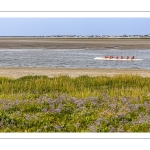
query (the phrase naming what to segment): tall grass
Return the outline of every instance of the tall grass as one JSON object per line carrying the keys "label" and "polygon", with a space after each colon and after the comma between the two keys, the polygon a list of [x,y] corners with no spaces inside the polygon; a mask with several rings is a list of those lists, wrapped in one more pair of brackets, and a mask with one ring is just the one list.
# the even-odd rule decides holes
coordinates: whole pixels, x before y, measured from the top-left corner
{"label": "tall grass", "polygon": [[82,76],[75,78],[71,78],[68,76],[61,76],[50,78],[46,76],[27,76],[17,79],[13,79],[2,77],[0,77],[0,132],[149,132],[150,130],[150,84],[150,78],[125,74],[126,75],[117,75],[113,77],[100,76],[96,77]]}

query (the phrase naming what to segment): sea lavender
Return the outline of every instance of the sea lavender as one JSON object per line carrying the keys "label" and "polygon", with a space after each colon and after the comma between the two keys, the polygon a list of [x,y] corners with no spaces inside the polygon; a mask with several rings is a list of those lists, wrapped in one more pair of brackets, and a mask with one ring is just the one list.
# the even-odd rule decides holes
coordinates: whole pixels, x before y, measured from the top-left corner
{"label": "sea lavender", "polygon": [[96,128],[95,125],[88,125],[88,132],[96,132]]}
{"label": "sea lavender", "polygon": [[52,109],[52,112],[58,114],[62,111],[61,110],[60,108],[56,109]]}

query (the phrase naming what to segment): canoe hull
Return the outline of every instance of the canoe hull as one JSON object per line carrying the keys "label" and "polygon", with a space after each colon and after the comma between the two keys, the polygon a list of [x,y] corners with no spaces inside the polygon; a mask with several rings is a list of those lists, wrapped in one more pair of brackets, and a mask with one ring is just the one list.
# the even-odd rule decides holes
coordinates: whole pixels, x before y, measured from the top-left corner
{"label": "canoe hull", "polygon": [[113,59],[108,58],[96,57],[93,59],[97,60],[101,60],[114,61],[140,61],[144,59],[122,59],[118,58],[120,59],[112,58]]}

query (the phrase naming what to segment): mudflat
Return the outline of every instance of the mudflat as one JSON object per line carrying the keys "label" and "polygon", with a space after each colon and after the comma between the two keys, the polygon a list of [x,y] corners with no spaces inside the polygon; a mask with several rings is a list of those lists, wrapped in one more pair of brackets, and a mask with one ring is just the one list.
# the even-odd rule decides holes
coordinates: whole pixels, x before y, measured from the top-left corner
{"label": "mudflat", "polygon": [[14,79],[19,78],[25,76],[32,75],[30,76],[40,75],[44,75],[50,77],[56,77],[60,75],[66,75],[74,78],[82,75],[87,75],[91,77],[100,76],[113,76],[117,74],[126,74],[139,75],[143,77],[150,77],[150,70],[138,69],[90,69],[84,68],[86,69],[67,68],[26,68],[20,67],[22,68],[11,67],[0,67],[0,75],[1,77],[5,77],[14,78]]}
{"label": "mudflat", "polygon": [[45,38],[35,37],[37,38],[19,37],[15,37],[9,38],[11,37],[5,38],[1,37],[0,40],[0,48],[19,49],[42,49],[40,48],[49,49],[113,49],[150,49],[150,38],[140,38],[135,39],[123,38],[119,39],[111,38],[79,38]]}

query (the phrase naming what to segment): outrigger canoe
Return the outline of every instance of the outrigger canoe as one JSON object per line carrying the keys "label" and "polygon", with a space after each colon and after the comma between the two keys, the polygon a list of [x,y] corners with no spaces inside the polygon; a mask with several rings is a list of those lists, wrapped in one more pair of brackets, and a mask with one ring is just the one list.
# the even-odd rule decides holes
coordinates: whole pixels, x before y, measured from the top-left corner
{"label": "outrigger canoe", "polygon": [[140,61],[144,59],[130,59],[132,58],[128,59],[124,58],[126,59],[117,58],[119,59],[114,58],[110,58],[112,59],[108,58],[96,57],[93,59],[98,60],[105,60],[112,61],[112,60],[116,61],[114,60],[119,61]]}

